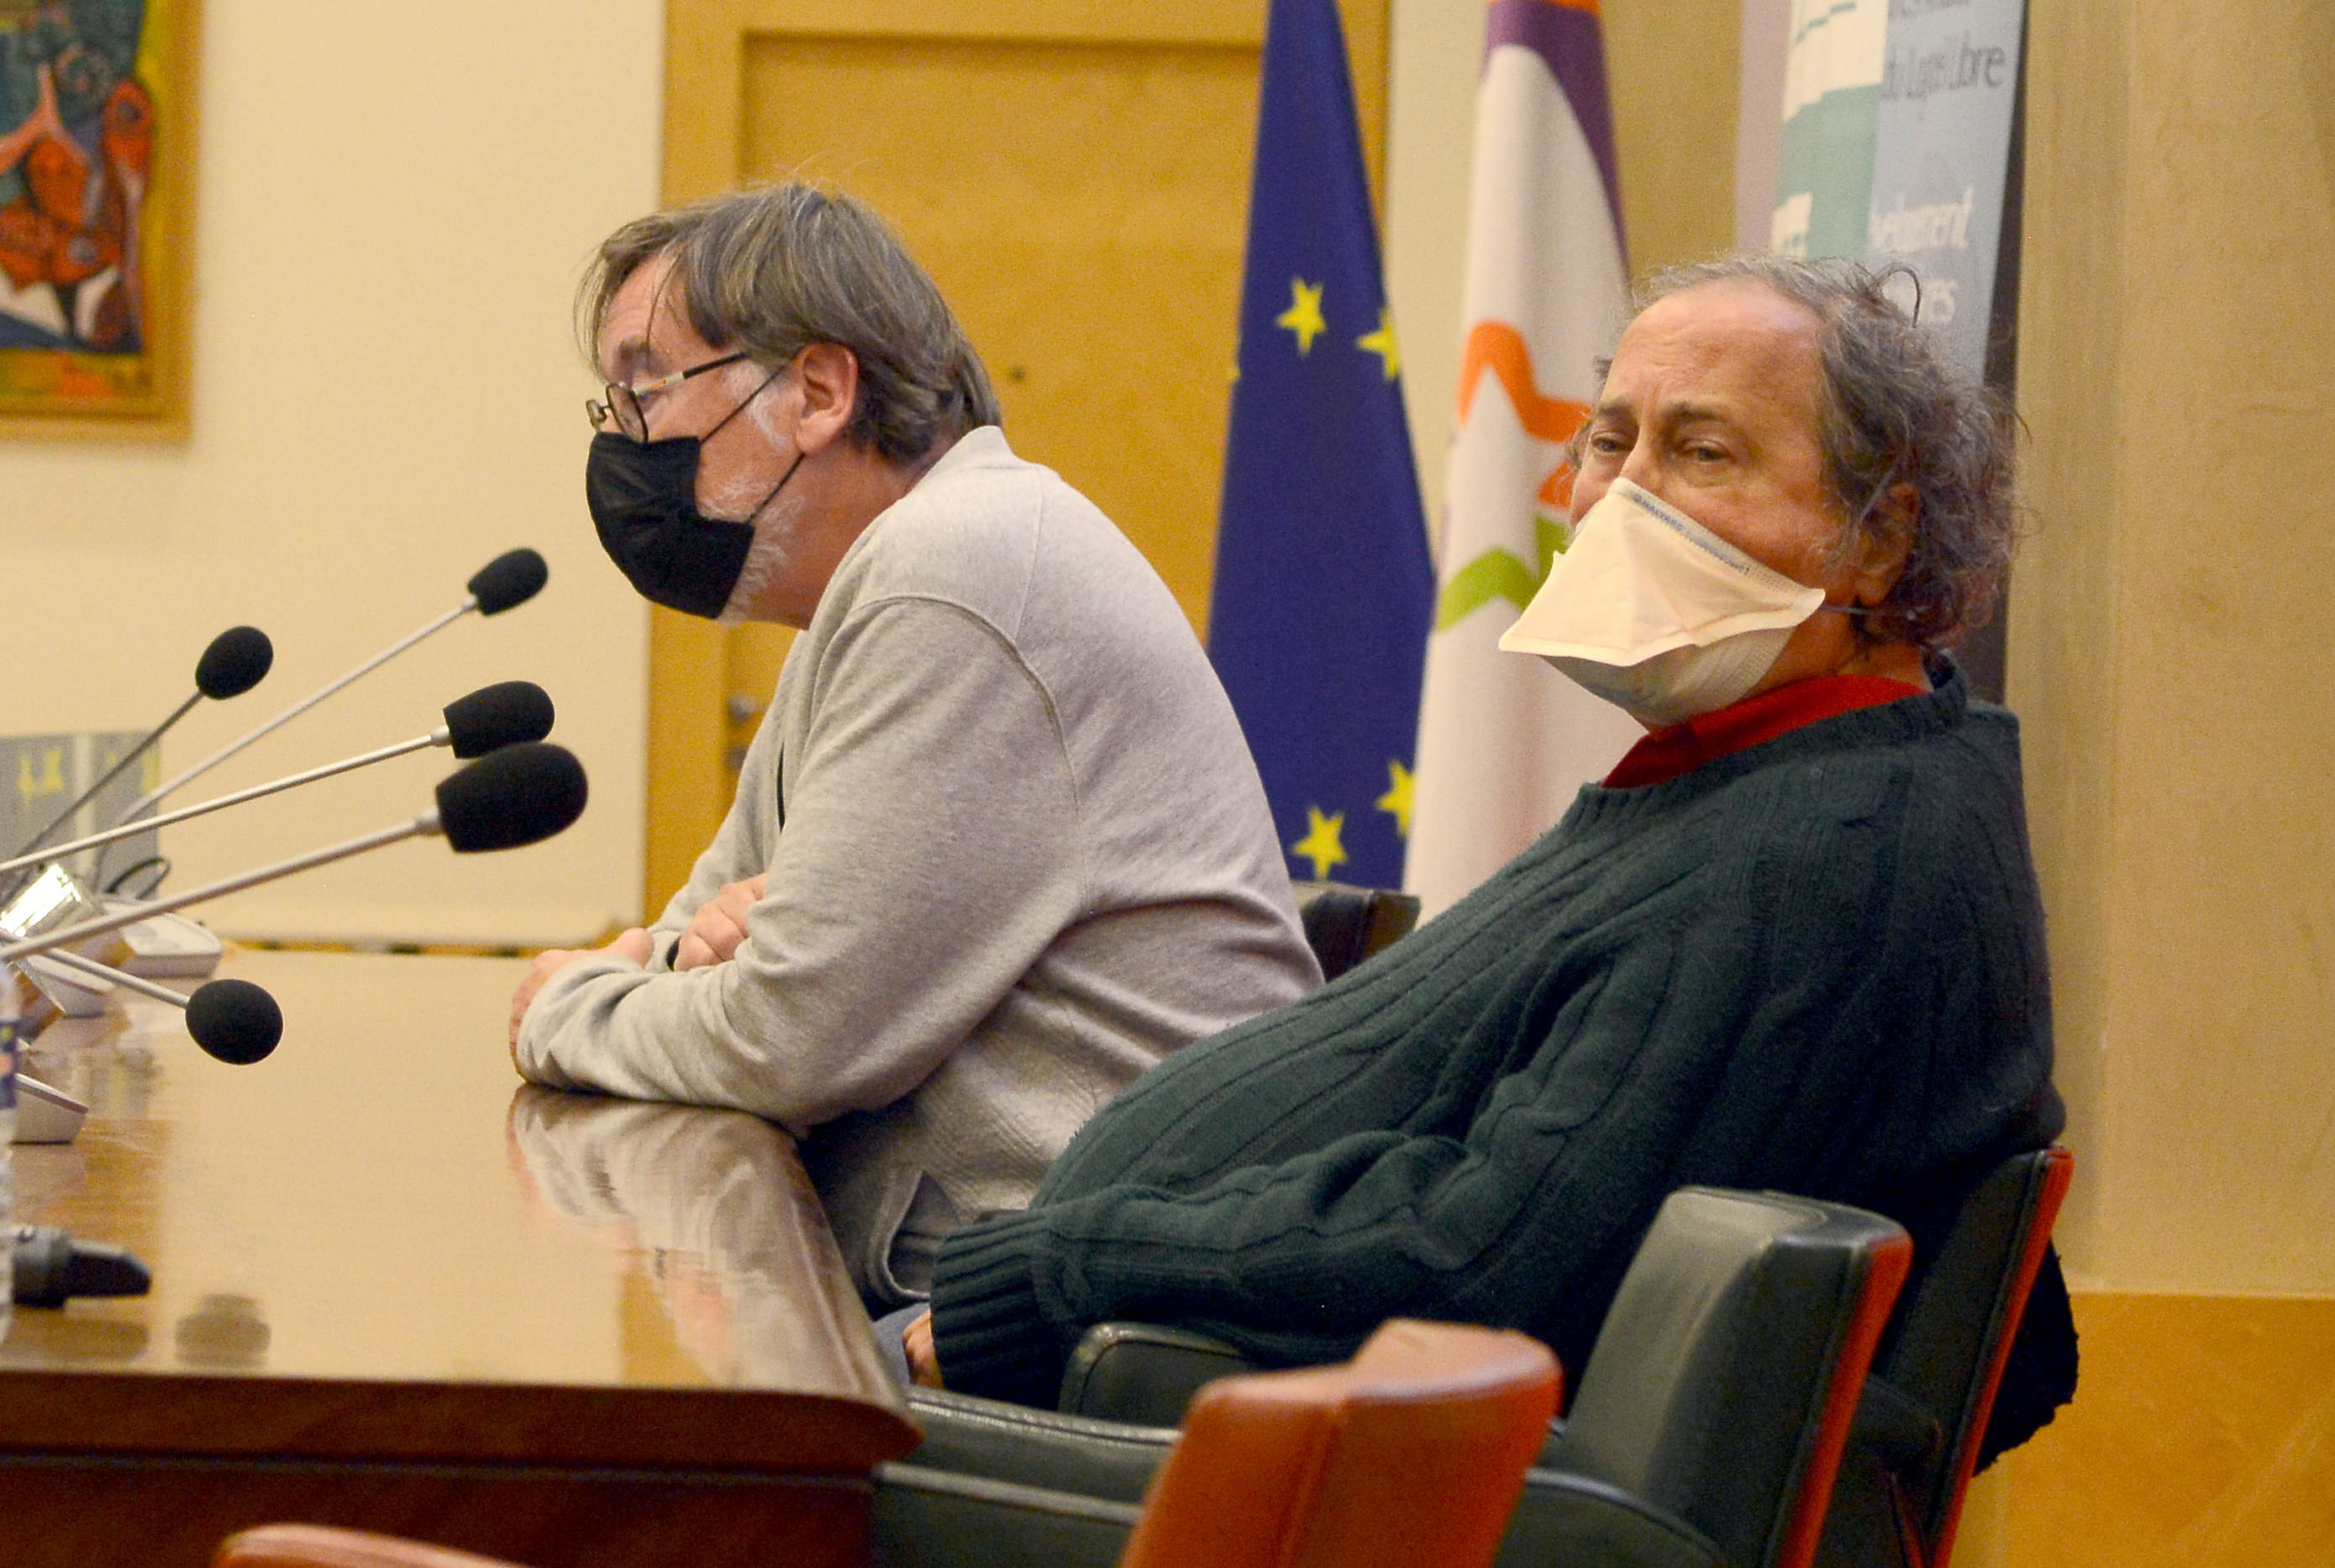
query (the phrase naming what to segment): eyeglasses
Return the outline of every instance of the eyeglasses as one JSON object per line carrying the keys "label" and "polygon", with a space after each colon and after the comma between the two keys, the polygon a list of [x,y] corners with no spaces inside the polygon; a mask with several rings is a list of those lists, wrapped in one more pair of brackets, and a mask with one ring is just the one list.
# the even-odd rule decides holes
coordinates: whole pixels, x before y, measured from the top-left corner
{"label": "eyeglasses", "polygon": [[606,431],[612,427],[635,441],[646,441],[647,434],[643,402],[648,396],[673,388],[693,377],[751,357],[745,352],[735,352],[651,381],[636,383],[607,382],[604,389],[606,401],[586,399],[586,411],[595,431]]}

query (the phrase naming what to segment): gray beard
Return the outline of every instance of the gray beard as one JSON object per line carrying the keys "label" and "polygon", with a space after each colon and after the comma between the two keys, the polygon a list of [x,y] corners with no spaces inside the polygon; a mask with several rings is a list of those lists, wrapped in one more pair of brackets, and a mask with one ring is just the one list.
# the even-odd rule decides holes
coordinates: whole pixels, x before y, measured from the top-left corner
{"label": "gray beard", "polygon": [[800,510],[792,497],[780,497],[754,526],[754,536],[738,577],[716,621],[726,626],[769,617],[756,613],[765,591],[791,558]]}

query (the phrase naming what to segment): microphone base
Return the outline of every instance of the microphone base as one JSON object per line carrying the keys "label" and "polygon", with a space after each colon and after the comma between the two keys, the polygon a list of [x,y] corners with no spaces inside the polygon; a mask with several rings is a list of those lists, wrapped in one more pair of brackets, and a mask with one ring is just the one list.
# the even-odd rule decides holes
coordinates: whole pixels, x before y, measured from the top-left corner
{"label": "microphone base", "polygon": [[38,956],[20,961],[17,968],[63,1019],[86,1019],[102,1016],[112,988],[109,983],[83,975]]}
{"label": "microphone base", "polygon": [[[0,937],[25,937],[60,929],[100,915],[100,902],[61,864],[53,862],[42,867],[0,911]],[[112,987],[82,976],[63,965],[44,963],[36,955],[15,965],[37,993],[32,1000],[33,1029],[20,1031],[20,1038],[30,1039],[55,1017],[87,1018],[101,1015]],[[117,934],[103,934],[81,944],[73,950],[102,963],[117,966],[130,953]]]}
{"label": "microphone base", "polygon": [[[126,926],[119,934],[127,946],[128,955],[117,965],[131,974],[149,979],[204,979],[215,973],[224,954],[221,939],[197,922],[171,913],[163,912]],[[116,914],[135,906],[134,901],[102,899],[105,914]]]}
{"label": "microphone base", "polygon": [[19,1144],[63,1144],[71,1142],[80,1129],[91,1108],[80,1100],[20,1072],[16,1078],[18,1101],[13,1142]]}

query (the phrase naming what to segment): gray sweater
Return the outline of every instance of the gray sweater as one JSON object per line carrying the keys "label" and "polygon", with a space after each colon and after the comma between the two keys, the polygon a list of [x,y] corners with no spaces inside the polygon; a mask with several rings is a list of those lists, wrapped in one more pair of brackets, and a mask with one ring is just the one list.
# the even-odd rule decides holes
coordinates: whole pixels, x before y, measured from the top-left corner
{"label": "gray sweater", "polygon": [[[560,971],[530,1007],[518,1046],[520,1071],[537,1083],[751,1110],[794,1131],[864,1296],[877,1305],[915,1299],[939,1235],[964,1218],[1022,1205],[1073,1132],[1117,1092],[1177,1046],[1300,996],[1317,983],[1259,781],[1228,702],[1166,586],[1107,518],[1051,471],[1015,458],[996,429],[965,436],[848,550],[785,665],[723,827],[654,927],[658,954],[647,967],[599,955]],[[725,885],[764,873],[769,880],[733,960],[686,973],[668,969],[673,945],[696,909]]]}

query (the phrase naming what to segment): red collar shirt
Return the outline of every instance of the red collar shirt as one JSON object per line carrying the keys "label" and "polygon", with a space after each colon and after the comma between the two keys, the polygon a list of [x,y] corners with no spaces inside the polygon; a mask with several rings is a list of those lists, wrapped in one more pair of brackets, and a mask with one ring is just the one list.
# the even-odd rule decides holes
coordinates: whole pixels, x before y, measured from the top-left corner
{"label": "red collar shirt", "polygon": [[1675,779],[1718,758],[1759,745],[1810,723],[1920,693],[1922,689],[1907,682],[1870,675],[1827,675],[1797,681],[1672,726],[1652,731],[1628,751],[1602,782],[1608,788],[1635,788]]}

